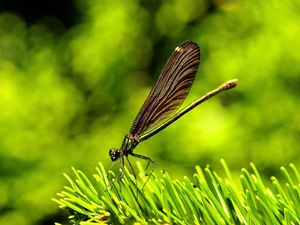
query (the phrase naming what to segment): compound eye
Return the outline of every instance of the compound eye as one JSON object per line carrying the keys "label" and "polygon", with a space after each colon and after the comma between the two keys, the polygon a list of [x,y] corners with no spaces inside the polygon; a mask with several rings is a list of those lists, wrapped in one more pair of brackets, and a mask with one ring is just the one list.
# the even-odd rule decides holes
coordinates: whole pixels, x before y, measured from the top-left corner
{"label": "compound eye", "polygon": [[115,154],[115,150],[111,149],[110,148],[109,153],[110,157],[111,155]]}

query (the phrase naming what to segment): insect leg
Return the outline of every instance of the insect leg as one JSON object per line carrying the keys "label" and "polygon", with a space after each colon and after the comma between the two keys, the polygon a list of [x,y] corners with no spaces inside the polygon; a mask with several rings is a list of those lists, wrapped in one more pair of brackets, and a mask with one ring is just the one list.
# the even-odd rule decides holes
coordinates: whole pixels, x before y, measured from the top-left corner
{"label": "insect leg", "polygon": [[146,156],[141,155],[133,153],[130,153],[130,155],[131,155],[138,158],[145,160],[148,162],[146,168],[146,172],[151,162],[153,165],[153,166],[150,172],[149,176],[146,181],[145,184],[144,184],[142,189],[144,189],[144,188],[146,184],[149,180],[157,165],[152,159]]}
{"label": "insect leg", "polygon": [[130,169],[135,179],[136,193],[135,199],[137,200],[138,196],[138,192],[137,181],[136,174],[132,165],[128,157],[128,155],[126,155],[126,158],[130,167]]}

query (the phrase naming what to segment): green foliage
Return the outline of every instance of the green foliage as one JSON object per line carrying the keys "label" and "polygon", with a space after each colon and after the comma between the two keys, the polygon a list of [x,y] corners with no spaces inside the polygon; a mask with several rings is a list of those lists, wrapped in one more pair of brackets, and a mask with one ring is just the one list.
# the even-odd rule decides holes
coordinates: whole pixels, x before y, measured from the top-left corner
{"label": "green foliage", "polygon": [[[140,164],[138,164],[140,179],[136,180],[126,169],[126,174],[120,182],[111,183],[105,170],[101,163],[96,169],[97,173],[93,175],[96,182],[93,184],[84,173],[73,168],[75,179],[65,175],[69,182],[64,191],[60,192],[57,199],[53,199],[60,207],[68,210],[72,214],[69,218],[72,224],[129,224],[135,222],[139,224],[252,224],[260,225],[265,224],[300,224],[300,179],[299,172],[292,163],[288,169],[281,167],[283,177],[280,181],[272,175],[271,180],[273,185],[270,189],[262,179],[254,164],[251,164],[252,172],[242,168],[240,176],[241,189],[234,184],[231,173],[224,160],[220,160],[227,175],[226,179],[220,177],[217,172],[208,166],[203,169],[196,165],[196,172],[192,178],[184,177],[183,181],[172,180],[167,172],[163,172],[161,180],[154,173],[144,187],[144,183],[149,177],[143,176],[144,172]],[[108,175],[114,180],[115,176],[110,170]]]}
{"label": "green foliage", "polygon": [[101,160],[106,167],[111,164],[107,150],[112,147],[119,147],[135,116],[150,90],[169,55],[180,42],[189,39],[198,43],[201,49],[201,60],[197,77],[185,103],[190,102],[228,79],[238,78],[240,82],[238,88],[214,98],[136,148],[136,153],[149,156],[174,178],[180,178],[194,170],[194,165],[212,165],[218,172],[218,158],[225,158],[234,174],[251,161],[260,169],[262,178],[277,174],[277,167],[293,163],[299,169],[300,129],[300,91],[299,75],[300,67],[300,27],[299,0],[234,0],[222,1],[198,0],[130,1],[110,0],[72,0],[80,12],[74,26],[67,28],[57,19],[48,16],[29,22],[19,14],[0,11],[0,225],[13,224],[23,225],[42,224],[57,216],[57,206],[49,200],[63,185],[64,180],[60,175],[72,165],[87,171]]}

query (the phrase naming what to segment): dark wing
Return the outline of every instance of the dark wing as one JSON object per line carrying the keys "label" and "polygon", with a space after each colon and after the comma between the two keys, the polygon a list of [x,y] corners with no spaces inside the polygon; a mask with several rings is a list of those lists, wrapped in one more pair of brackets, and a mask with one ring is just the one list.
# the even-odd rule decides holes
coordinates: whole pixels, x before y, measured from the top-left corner
{"label": "dark wing", "polygon": [[173,115],[184,100],[188,93],[191,87],[195,77],[199,63],[200,57],[200,51],[198,45],[190,41],[186,41],[177,47],[168,60],[159,77],[155,85],[152,89],[149,95],[134,121],[130,131],[131,134],[140,134],[153,129],[160,125]]}

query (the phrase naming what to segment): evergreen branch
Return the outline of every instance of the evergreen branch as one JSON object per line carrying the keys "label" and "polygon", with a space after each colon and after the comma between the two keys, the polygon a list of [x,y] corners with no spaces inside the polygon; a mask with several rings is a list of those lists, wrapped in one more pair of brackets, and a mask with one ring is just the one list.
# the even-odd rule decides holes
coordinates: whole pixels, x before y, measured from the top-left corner
{"label": "evergreen branch", "polygon": [[73,169],[75,180],[64,174],[70,184],[64,191],[58,193],[58,199],[53,199],[60,207],[71,211],[70,222],[76,224],[88,225],[93,224],[127,224],[135,222],[139,224],[250,224],[256,225],[267,224],[300,224],[300,180],[299,173],[294,165],[290,163],[289,168],[280,167],[283,174],[283,181],[279,182],[277,178],[271,177],[273,189],[266,187],[255,166],[251,164],[252,172],[242,168],[240,179],[242,190],[238,189],[234,184],[230,171],[225,162],[221,161],[227,177],[222,178],[213,170],[209,167],[202,169],[198,166],[192,180],[185,176],[183,181],[172,180],[168,173],[163,172],[161,180],[153,174],[143,189],[144,182],[149,178],[144,176],[143,168],[137,163],[140,176],[136,181],[125,167],[126,174],[121,181],[111,183],[107,177],[112,177],[112,181],[117,177],[110,171],[106,172],[101,162],[96,169],[97,173],[93,175],[95,181],[95,185],[79,170]]}

